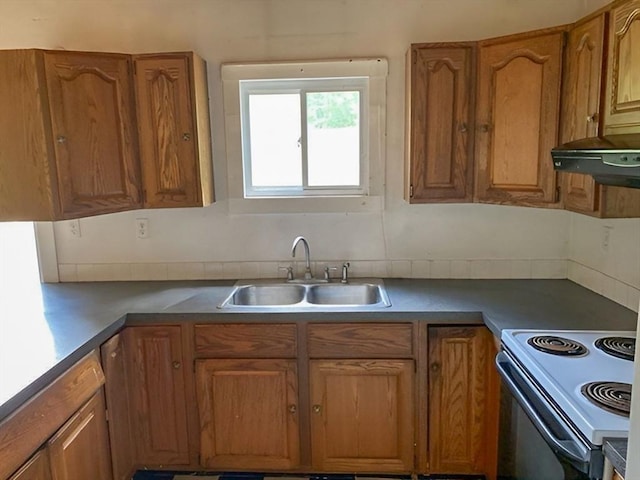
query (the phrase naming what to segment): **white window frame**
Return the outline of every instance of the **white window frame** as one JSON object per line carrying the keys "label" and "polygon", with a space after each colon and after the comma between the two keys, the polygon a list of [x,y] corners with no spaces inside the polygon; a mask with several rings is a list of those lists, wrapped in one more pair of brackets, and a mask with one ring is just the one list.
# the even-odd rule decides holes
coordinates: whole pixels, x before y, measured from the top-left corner
{"label": "white window frame", "polygon": [[[324,196],[355,195],[367,195],[369,174],[368,151],[368,88],[369,82],[368,77],[342,77],[336,78],[261,80],[240,80],[241,123],[243,156],[244,190],[245,198],[258,197]],[[331,186],[309,186],[308,181],[306,93],[329,92],[338,92],[341,91],[356,91],[360,93],[359,102],[359,185]],[[249,127],[250,112],[249,107],[249,97],[255,94],[291,93],[300,95],[301,111],[301,133],[300,146],[302,150],[302,185],[298,187],[255,187],[252,183],[251,134]]]}
{"label": "white window frame", "polygon": [[[285,213],[308,212],[365,212],[382,211],[384,203],[384,189],[386,134],[386,82],[388,67],[386,59],[382,58],[319,61],[264,63],[222,64],[221,75],[223,85],[228,203],[230,213]],[[250,80],[339,79],[346,79],[364,77],[368,79],[368,85],[366,102],[361,97],[361,109],[367,117],[362,120],[366,130],[360,133],[366,144],[361,149],[361,154],[366,151],[366,156],[362,161],[360,191],[336,189],[312,193],[311,189],[305,191],[305,195],[284,194],[277,197],[250,196],[245,198],[245,178],[243,166],[243,155],[240,81]]]}

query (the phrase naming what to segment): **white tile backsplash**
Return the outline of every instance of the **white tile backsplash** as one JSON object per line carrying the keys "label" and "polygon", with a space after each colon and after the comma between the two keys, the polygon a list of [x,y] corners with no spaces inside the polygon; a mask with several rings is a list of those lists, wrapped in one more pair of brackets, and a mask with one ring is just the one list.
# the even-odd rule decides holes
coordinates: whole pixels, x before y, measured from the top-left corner
{"label": "white tile backsplash", "polygon": [[[435,260],[350,261],[349,275],[353,278],[370,277],[457,279],[498,279],[502,278],[521,279],[560,279],[567,278],[637,312],[640,299],[640,290],[594,269],[573,261],[558,259],[514,260],[494,259],[452,260],[439,259]],[[60,281],[65,282],[147,280],[224,280],[263,278],[286,278],[286,273],[279,268],[291,266],[292,262],[187,262],[182,263],[88,264],[58,264]],[[312,270],[317,278],[323,278],[325,267],[337,267],[330,272],[333,279],[340,279],[342,262],[338,261],[312,261]],[[295,274],[297,278],[304,276],[304,262],[294,262]]]}

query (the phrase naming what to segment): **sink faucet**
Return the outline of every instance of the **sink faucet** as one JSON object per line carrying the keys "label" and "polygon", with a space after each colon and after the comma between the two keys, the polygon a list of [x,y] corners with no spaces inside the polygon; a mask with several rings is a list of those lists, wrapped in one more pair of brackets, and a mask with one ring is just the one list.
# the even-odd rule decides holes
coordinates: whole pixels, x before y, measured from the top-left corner
{"label": "sink faucet", "polygon": [[314,279],[311,271],[310,260],[310,256],[309,245],[306,239],[302,236],[299,236],[294,239],[292,247],[292,257],[296,258],[295,257],[296,248],[298,244],[302,241],[305,252],[305,269],[304,278],[307,280]]}

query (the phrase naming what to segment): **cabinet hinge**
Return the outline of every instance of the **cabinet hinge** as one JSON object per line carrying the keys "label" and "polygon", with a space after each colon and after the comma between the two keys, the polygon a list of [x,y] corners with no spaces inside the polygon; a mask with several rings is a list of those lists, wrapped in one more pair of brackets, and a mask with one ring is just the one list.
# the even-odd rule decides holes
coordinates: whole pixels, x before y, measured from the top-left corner
{"label": "cabinet hinge", "polygon": [[105,409],[105,418],[108,423],[110,421],[109,410],[107,409]]}
{"label": "cabinet hinge", "polygon": [[412,184],[409,187],[409,197],[412,198],[413,198],[414,194],[414,188]]}
{"label": "cabinet hinge", "polygon": [[561,193],[561,188],[562,187],[558,186],[556,188],[556,193],[555,202],[559,202],[560,201]]}

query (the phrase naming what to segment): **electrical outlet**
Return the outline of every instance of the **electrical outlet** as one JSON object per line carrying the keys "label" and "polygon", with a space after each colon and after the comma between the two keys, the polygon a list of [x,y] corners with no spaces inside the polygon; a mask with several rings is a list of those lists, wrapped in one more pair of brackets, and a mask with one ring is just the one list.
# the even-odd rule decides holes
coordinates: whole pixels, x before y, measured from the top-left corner
{"label": "electrical outlet", "polygon": [[610,225],[605,225],[602,229],[602,240],[601,247],[604,252],[606,252],[609,250],[610,240],[611,231],[614,227]]}
{"label": "electrical outlet", "polygon": [[137,219],[136,220],[136,234],[137,238],[144,239],[149,238],[149,223],[148,219],[144,218],[139,218]]}
{"label": "electrical outlet", "polygon": [[76,220],[71,220],[67,223],[69,223],[69,231],[73,237],[80,238],[81,236],[81,231],[79,221],[78,219],[74,219]]}

